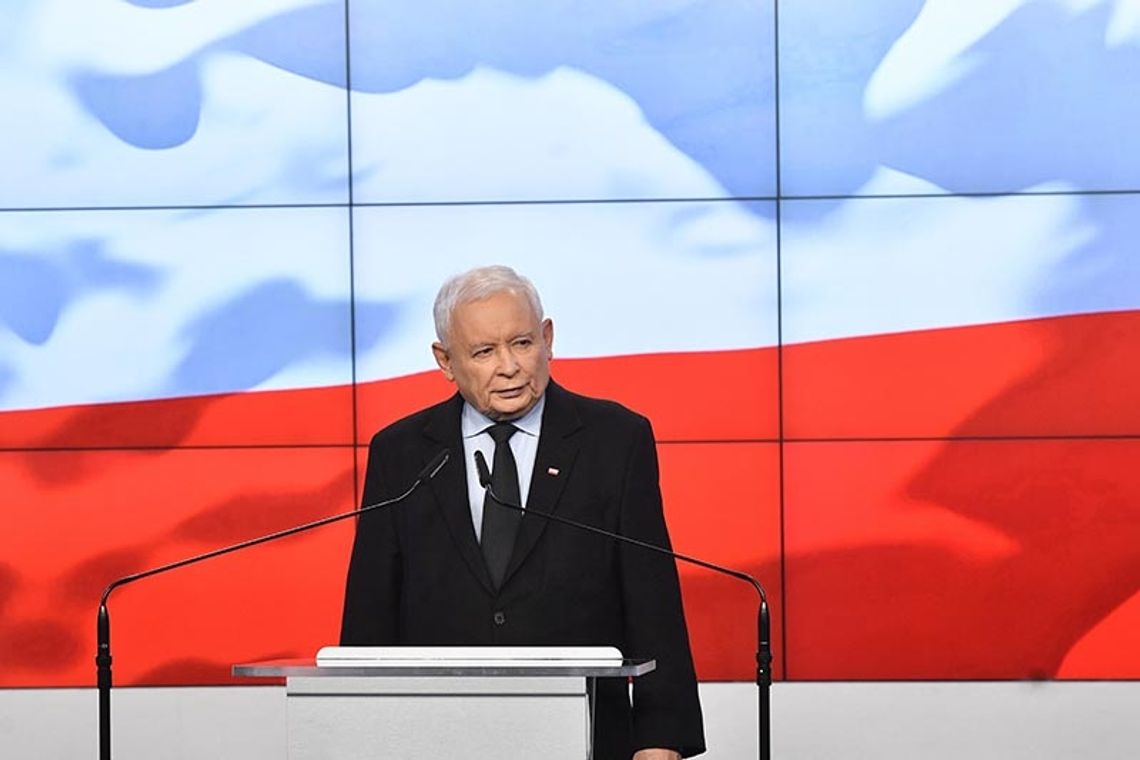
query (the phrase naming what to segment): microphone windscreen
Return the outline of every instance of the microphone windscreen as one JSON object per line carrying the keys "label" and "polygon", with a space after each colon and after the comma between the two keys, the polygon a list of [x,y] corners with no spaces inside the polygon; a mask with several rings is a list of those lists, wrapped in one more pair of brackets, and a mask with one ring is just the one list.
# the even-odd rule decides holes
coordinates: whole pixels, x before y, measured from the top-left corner
{"label": "microphone windscreen", "polygon": [[474,455],[480,486],[486,488],[490,486],[491,482],[491,473],[484,456],[481,451],[477,450]]}
{"label": "microphone windscreen", "polygon": [[450,450],[445,448],[438,453],[432,459],[418,474],[415,481],[417,484],[432,479],[446,463],[450,456]]}

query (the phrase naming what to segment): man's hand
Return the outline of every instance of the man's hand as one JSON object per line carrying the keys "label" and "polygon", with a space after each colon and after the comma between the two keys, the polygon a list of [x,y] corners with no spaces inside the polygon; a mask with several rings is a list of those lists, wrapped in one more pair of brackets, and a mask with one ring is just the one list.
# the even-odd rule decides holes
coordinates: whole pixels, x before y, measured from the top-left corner
{"label": "man's hand", "polygon": [[681,760],[681,754],[673,750],[656,748],[646,748],[635,753],[632,760]]}

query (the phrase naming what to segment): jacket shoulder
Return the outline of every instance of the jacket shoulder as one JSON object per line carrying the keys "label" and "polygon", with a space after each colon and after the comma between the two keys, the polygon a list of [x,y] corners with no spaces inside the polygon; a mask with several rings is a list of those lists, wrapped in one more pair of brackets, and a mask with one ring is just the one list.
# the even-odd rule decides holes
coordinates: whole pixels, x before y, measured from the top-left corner
{"label": "jacket shoulder", "polygon": [[648,418],[616,401],[582,395],[559,387],[559,392],[564,395],[566,402],[574,408],[582,422],[588,426],[596,426],[613,430],[638,430],[651,429],[651,424]]}
{"label": "jacket shoulder", "polygon": [[[443,401],[410,414],[387,425],[374,434],[371,440],[373,445],[380,443],[390,443],[394,441],[405,440],[411,436],[422,437],[424,431],[436,421],[443,419],[450,413],[458,414],[458,410],[455,396]],[[452,407],[456,407],[453,412]]]}

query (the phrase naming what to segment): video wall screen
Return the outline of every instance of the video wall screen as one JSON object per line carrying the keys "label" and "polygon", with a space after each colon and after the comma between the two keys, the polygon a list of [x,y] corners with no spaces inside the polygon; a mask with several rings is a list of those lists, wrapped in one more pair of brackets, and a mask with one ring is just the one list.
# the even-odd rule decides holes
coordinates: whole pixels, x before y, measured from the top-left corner
{"label": "video wall screen", "polygon": [[1140,371],[1135,354],[1140,267],[1133,240],[1140,234],[1140,195],[1059,194],[970,197],[857,197],[839,201],[791,199],[782,203],[780,249],[784,434],[792,438],[849,437],[1042,436],[1136,435],[1140,430],[1140,408],[1131,392]]}
{"label": "video wall screen", "polygon": [[1140,115],[1140,103],[1131,96],[1140,59],[1134,11],[1125,0],[1017,0],[1013,2],[960,4],[917,0],[881,0],[845,5],[807,0],[779,0],[781,193],[791,196],[832,196],[898,194],[1021,193],[1033,191],[1134,191],[1140,188],[1140,158],[1131,126]]}
{"label": "video wall screen", "polygon": [[1130,651],[1136,630],[1135,543],[1140,532],[1135,513],[1140,481],[1133,465],[1140,449],[1137,439],[1028,438],[1024,439],[885,441],[788,443],[784,449],[784,575],[787,612],[784,621],[790,678],[815,680],[1095,678],[1134,677],[1136,658]]}
{"label": "video wall screen", "polygon": [[354,0],[348,4],[351,75],[353,190],[356,203],[413,202],[769,197],[775,196],[774,0],[731,0],[727,2],[612,3],[599,0],[577,3],[535,4],[502,1],[489,7],[453,1],[425,4],[408,0]]}
{"label": "video wall screen", "polygon": [[[0,686],[92,686],[97,597],[112,578],[343,510],[358,503],[367,444],[378,428],[455,392],[433,365],[430,303],[445,276],[485,263],[508,263],[535,281],[555,326],[553,377],[573,390],[619,401],[653,420],[673,547],[754,573],[772,597],[778,679],[1140,679],[1140,566],[1135,562],[1140,512],[1134,468],[1140,437],[1140,254],[1140,154],[1135,137],[1140,30],[1123,0],[1026,0],[991,5],[888,0],[842,5],[804,0],[695,0],[558,4],[307,0],[124,0],[87,4],[15,0],[0,6],[0,380]],[[307,655],[336,640],[352,526],[347,524],[127,587],[113,597],[117,684],[229,684],[232,662]],[[752,592],[689,567],[679,568],[699,676],[705,680],[752,680],[756,607]]]}

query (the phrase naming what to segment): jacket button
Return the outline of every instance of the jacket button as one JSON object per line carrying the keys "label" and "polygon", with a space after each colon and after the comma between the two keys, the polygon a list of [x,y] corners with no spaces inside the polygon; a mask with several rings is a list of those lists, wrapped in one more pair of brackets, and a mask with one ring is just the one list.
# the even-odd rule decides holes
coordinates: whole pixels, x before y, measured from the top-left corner
{"label": "jacket button", "polygon": [[501,611],[496,611],[493,615],[493,620],[496,625],[501,626],[505,624],[505,614]]}

